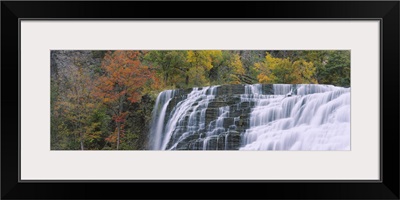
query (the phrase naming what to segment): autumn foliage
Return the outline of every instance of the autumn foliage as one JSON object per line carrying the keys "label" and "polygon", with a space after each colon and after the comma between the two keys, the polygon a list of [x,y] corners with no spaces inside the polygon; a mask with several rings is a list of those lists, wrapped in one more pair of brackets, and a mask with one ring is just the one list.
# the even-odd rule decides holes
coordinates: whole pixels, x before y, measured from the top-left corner
{"label": "autumn foliage", "polygon": [[140,100],[144,86],[155,79],[154,72],[150,71],[148,67],[143,65],[142,64],[139,59],[140,53],[139,51],[116,51],[112,52],[108,52],[105,56],[101,66],[104,71],[104,74],[98,78],[96,86],[95,97],[102,99],[103,103],[109,107],[113,114],[112,118],[116,124],[116,129],[106,140],[110,142],[116,142],[116,148],[119,149],[120,137],[123,137],[124,127],[125,120],[129,114],[127,110],[128,110],[131,104]]}
{"label": "autumn foliage", "polygon": [[233,84],[253,84],[257,83],[272,84],[278,83],[291,84],[330,84],[346,87],[350,86],[350,51],[331,50],[327,51],[292,51],[278,50],[274,51],[254,50],[153,50],[147,51],[117,50],[115,51],[51,51],[51,149],[98,150],[146,149],[146,141],[154,103],[159,92],[168,89],[181,89],[214,85]]}
{"label": "autumn foliage", "polygon": [[312,62],[308,62],[303,59],[299,59],[296,61],[292,61],[288,58],[275,58],[271,56],[268,52],[264,61],[259,63],[254,64],[255,68],[259,71],[257,78],[260,83],[268,84],[275,83],[298,84],[313,84],[317,82],[314,78],[315,68]]}

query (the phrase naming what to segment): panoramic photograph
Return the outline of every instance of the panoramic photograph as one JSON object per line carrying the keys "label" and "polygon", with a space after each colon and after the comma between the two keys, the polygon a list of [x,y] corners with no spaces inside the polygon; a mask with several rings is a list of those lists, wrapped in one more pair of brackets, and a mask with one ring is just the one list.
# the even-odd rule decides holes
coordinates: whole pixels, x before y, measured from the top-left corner
{"label": "panoramic photograph", "polygon": [[51,105],[50,150],[150,150],[163,151],[167,150],[248,151],[337,151],[350,150],[350,107],[351,73],[350,50],[51,50],[50,55],[50,98]]}

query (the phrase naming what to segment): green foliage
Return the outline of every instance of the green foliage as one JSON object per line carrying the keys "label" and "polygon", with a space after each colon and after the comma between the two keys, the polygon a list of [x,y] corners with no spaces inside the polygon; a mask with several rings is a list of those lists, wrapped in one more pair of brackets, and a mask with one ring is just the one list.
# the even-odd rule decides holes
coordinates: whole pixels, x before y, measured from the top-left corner
{"label": "green foliage", "polygon": [[257,78],[258,73],[257,72],[254,68],[254,64],[257,63],[261,62],[265,59],[266,53],[266,51],[256,50],[243,50],[238,52],[239,55],[242,63],[245,70],[245,75],[249,78],[244,82],[249,84],[258,82],[256,76]]}
{"label": "green foliage", "polygon": [[104,73],[104,70],[102,70],[101,65],[92,65],[88,66],[88,67],[90,71],[89,75],[94,78],[95,77],[96,77]]}
{"label": "green foliage", "polygon": [[89,149],[101,149],[105,144],[104,138],[108,137],[107,136],[110,131],[109,124],[112,120],[111,116],[107,115],[107,110],[105,106],[99,106],[98,108],[94,110],[92,114],[90,115],[88,120],[90,124],[91,125],[86,128],[85,141],[85,146]]}
{"label": "green foliage", "polygon": [[350,85],[350,51],[331,51],[328,59],[324,69],[322,70],[321,71],[321,83],[324,84],[330,84],[349,87]]}
{"label": "green foliage", "polygon": [[100,50],[95,50],[91,51],[91,52],[93,56],[93,58],[104,58],[104,57],[107,52],[108,51]]}
{"label": "green foliage", "polygon": [[185,81],[186,74],[189,66],[186,59],[187,57],[187,51],[149,51],[144,57],[144,63],[149,65],[156,70],[157,74],[160,76],[163,81],[163,86],[168,87],[175,86],[180,87],[184,86],[180,83]]}
{"label": "green foliage", "polygon": [[124,136],[121,140],[121,143],[120,150],[125,150],[138,149],[138,145],[137,142],[139,138],[139,134],[132,133],[130,130],[126,130],[124,134]]}
{"label": "green foliage", "polygon": [[346,50],[326,50],[328,51],[320,50],[318,51],[314,50],[312,51],[301,51],[300,58],[313,63],[316,69],[314,76],[318,84],[330,84],[339,86],[350,87],[350,51]]}
{"label": "green foliage", "polygon": [[240,57],[239,54],[229,51],[222,51],[222,55],[218,57],[218,58],[214,60],[213,67],[210,71],[209,76],[210,80],[213,85],[228,84],[240,84],[241,82],[241,75],[242,77],[245,73],[245,69],[243,67],[243,65]]}

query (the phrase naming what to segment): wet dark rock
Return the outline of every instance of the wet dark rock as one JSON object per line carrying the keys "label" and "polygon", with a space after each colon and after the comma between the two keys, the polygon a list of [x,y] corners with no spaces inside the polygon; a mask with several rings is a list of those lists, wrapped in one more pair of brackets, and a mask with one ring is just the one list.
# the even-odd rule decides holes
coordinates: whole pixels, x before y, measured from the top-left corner
{"label": "wet dark rock", "polygon": [[[242,142],[241,137],[249,127],[250,114],[255,105],[255,103],[251,101],[241,101],[241,95],[245,93],[245,85],[222,85],[217,88],[215,92],[215,97],[208,104],[205,114],[204,128],[189,126],[189,116],[196,111],[196,119],[200,119],[200,110],[195,110],[195,107],[200,105],[198,101],[194,102],[191,107],[185,115],[183,119],[175,129],[166,149],[177,150],[236,150],[240,148]],[[171,99],[170,103],[167,108],[165,123],[169,120],[171,112],[179,102],[185,99],[192,89],[185,90],[179,90],[177,95]],[[222,125],[219,129],[216,129],[218,118],[221,114],[220,108],[228,109],[225,107],[229,105],[229,113],[223,116]],[[269,94],[273,94],[273,85],[262,85],[262,92],[264,95]]]}
{"label": "wet dark rock", "polygon": [[229,96],[237,94],[244,94],[245,92],[245,85],[241,85],[239,84],[237,85],[223,85],[217,88],[217,95],[225,95]]}
{"label": "wet dark rock", "polygon": [[227,103],[223,101],[213,101],[208,104],[208,108],[218,108],[227,106]]}

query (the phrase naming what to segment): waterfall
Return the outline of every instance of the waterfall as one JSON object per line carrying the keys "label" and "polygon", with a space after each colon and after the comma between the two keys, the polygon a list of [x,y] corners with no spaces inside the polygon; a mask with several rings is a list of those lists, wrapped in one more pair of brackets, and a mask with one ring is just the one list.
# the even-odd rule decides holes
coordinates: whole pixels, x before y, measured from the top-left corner
{"label": "waterfall", "polygon": [[149,144],[151,149],[160,150],[161,148],[161,143],[163,136],[164,127],[164,123],[167,107],[170,101],[175,94],[175,90],[168,90],[161,92],[158,96],[153,110],[152,117],[152,121],[150,133],[152,140],[153,141]]}
{"label": "waterfall", "polygon": [[251,85],[229,85],[194,88],[184,94],[180,94],[175,90],[162,91],[158,96],[154,108],[150,133],[151,138],[149,147],[154,150],[350,150],[350,88],[346,88],[329,85],[300,84],[296,85],[286,84],[276,84],[270,85],[255,84]]}
{"label": "waterfall", "polygon": [[[165,150],[172,139],[177,139],[178,141],[183,138],[187,137],[192,133],[199,129],[204,129],[205,125],[205,112],[208,106],[209,101],[215,97],[215,90],[216,86],[211,87],[197,88],[193,88],[192,92],[188,93],[186,98],[179,102],[172,110],[165,121],[165,116],[167,115],[166,111],[171,99],[175,96],[169,94],[174,92],[169,90],[168,93],[161,92],[158,97],[153,112],[153,122],[151,126],[151,136],[153,144],[149,146],[154,150]],[[183,132],[183,134],[179,139],[176,135]],[[160,106],[162,108],[157,116],[157,114]]]}
{"label": "waterfall", "polygon": [[[243,145],[240,150],[350,150],[350,88],[344,88],[325,85],[274,85],[274,96],[268,95],[258,99],[254,99],[257,105],[251,112],[250,121],[250,127],[246,131],[243,137]],[[288,92],[296,90],[295,95],[287,96]]]}

